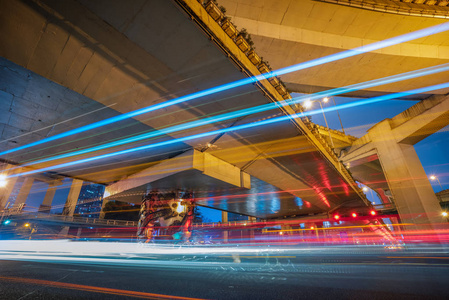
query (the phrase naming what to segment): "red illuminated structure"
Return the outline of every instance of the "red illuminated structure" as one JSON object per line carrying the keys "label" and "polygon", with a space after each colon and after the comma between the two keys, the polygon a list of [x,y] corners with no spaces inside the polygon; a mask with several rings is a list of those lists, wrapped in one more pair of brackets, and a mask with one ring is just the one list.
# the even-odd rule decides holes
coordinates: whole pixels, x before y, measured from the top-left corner
{"label": "red illuminated structure", "polygon": [[191,236],[194,213],[195,208],[193,198],[193,193],[178,191],[174,192],[164,193],[153,191],[146,195],[142,201],[137,231],[137,236],[148,241],[156,237],[162,237],[177,240],[188,240]]}

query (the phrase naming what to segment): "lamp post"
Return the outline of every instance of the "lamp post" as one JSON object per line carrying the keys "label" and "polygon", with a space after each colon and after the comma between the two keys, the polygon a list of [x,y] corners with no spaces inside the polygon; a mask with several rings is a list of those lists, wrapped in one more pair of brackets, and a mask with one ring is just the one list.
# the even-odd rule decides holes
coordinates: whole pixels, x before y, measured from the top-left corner
{"label": "lamp post", "polygon": [[439,183],[441,190],[443,190],[442,186],[438,178],[439,177],[434,176],[436,175],[431,175],[429,178],[430,180],[435,181],[435,180]]}
{"label": "lamp post", "polygon": [[[307,108],[311,108],[313,104],[313,102],[318,102],[322,111],[323,116],[326,126],[329,136],[332,146],[332,148],[335,148],[334,144],[330,131],[327,120],[325,116],[324,110],[322,105],[321,102],[322,101],[317,100],[313,101],[309,100],[307,100],[304,102],[304,106]],[[330,98],[325,97],[324,99],[323,97],[323,102],[327,103],[329,99]]]}
{"label": "lamp post", "polygon": [[[343,134],[345,134],[344,128],[342,122],[341,117],[340,117],[338,109],[336,109],[337,114],[339,119],[339,123],[340,122]],[[335,107],[337,107],[335,100],[335,99],[332,95],[331,97],[332,99]],[[326,98],[323,98],[323,101],[326,103],[327,102],[329,98],[328,97],[324,97]]]}

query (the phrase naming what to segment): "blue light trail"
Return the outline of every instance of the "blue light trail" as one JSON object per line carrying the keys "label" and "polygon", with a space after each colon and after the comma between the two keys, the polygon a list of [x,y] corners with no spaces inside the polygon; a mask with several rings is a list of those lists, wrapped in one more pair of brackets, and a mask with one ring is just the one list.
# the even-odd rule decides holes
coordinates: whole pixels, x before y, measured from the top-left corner
{"label": "blue light trail", "polygon": [[194,93],[161,103],[140,109],[100,121],[71,130],[12,149],[0,152],[1,156],[59,139],[117,122],[140,115],[188,101],[221,92],[269,78],[316,66],[380,49],[420,38],[439,33],[449,30],[449,22],[437,25],[388,39],[334,54],[302,63],[297,64],[289,67],[279,69],[272,72],[263,74],[253,77],[247,78]]}
{"label": "blue light trail", "polygon": [[[278,117],[255,122],[202,133],[175,139],[128,149],[101,155],[56,165],[9,176],[10,177],[24,176],[47,171],[76,165],[84,163],[117,156],[158,147],[166,146],[182,142],[201,138],[225,133],[235,131],[252,128],[265,125],[277,123],[289,120],[293,118],[302,117],[322,113],[322,109],[303,113]],[[343,104],[337,106],[325,108],[325,112],[365,105],[393,99],[415,94],[424,93],[430,91],[442,89],[449,87],[449,82],[440,84],[411,90],[362,100],[355,102]]]}
{"label": "blue light trail", "polygon": [[414,78],[446,71],[449,71],[449,63],[440,65],[404,73],[383,78],[356,84],[321,92],[314,94],[297,97],[287,102],[270,103],[220,115],[166,128],[119,140],[94,147],[54,156],[45,159],[37,160],[21,166],[29,166],[64,158],[71,157],[126,144],[160,136],[167,134],[215,123],[266,111],[280,107],[302,102],[307,99],[311,100],[321,98],[326,96],[330,96],[376,86]]}

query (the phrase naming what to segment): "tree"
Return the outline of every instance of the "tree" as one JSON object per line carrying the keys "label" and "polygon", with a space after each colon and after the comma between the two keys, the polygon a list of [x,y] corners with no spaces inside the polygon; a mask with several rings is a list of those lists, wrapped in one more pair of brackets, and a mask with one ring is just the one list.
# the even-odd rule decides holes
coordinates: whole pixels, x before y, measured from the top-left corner
{"label": "tree", "polygon": [[203,214],[200,210],[200,208],[199,206],[195,206],[194,214],[194,218],[193,222],[196,223],[207,223],[211,222],[211,220],[205,216]]}

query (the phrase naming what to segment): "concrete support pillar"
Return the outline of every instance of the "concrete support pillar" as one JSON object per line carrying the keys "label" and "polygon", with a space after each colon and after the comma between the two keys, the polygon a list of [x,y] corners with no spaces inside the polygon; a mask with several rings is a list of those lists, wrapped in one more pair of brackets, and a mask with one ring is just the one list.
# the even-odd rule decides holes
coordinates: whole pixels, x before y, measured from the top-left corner
{"label": "concrete support pillar", "polygon": [[393,233],[396,237],[396,238],[400,238],[402,235],[402,229],[400,225],[396,225],[400,223],[399,219],[396,217],[390,217],[390,221],[392,222],[394,230]]}
{"label": "concrete support pillar", "polygon": [[73,179],[71,186],[62,214],[68,216],[73,216],[77,203],[83,182],[82,180],[77,179]]}
{"label": "concrete support pillar", "polygon": [[57,186],[61,184],[61,180],[56,180],[50,183],[45,195],[42,205],[39,208],[39,212],[46,212],[50,213],[52,203],[57,187]]}
{"label": "concrete support pillar", "polygon": [[226,211],[222,211],[222,223],[227,223],[228,221],[228,212]]}
{"label": "concrete support pillar", "polygon": [[369,130],[369,135],[377,150],[379,159],[385,174],[395,203],[400,217],[403,223],[411,223],[416,225],[415,228],[425,229],[424,224],[433,224],[441,222],[441,208],[425,172],[413,146],[396,142],[388,120],[378,124]]}
{"label": "concrete support pillar", "polygon": [[77,231],[77,238],[80,238],[82,231],[82,227],[79,227]]}
{"label": "concrete support pillar", "polygon": [[316,241],[318,242],[322,241],[323,233],[322,227],[323,228],[322,222],[317,222],[319,223],[315,223],[315,231]]}
{"label": "concrete support pillar", "polygon": [[249,229],[248,232],[247,237],[248,235],[249,242],[252,243],[250,244],[255,243],[255,233],[254,229]]}
{"label": "concrete support pillar", "polygon": [[17,207],[22,204],[26,204],[26,200],[29,195],[29,193],[34,182],[34,178],[28,177],[26,177],[20,189],[14,204],[15,207]]}
{"label": "concrete support pillar", "polygon": [[[10,196],[19,177],[11,177],[13,178],[8,178],[7,181],[6,185],[2,187],[0,187],[0,210],[4,209],[8,202],[8,200]],[[16,167],[12,165],[6,165],[6,166],[0,173],[1,174],[8,176],[15,173],[15,171],[11,171],[10,169]]]}
{"label": "concrete support pillar", "polygon": [[286,224],[282,225],[281,226],[281,230],[284,236],[285,235],[291,235],[291,226],[289,225],[284,225]]}
{"label": "concrete support pillar", "polygon": [[62,228],[58,234],[58,238],[68,238],[68,235],[70,227],[69,226],[66,226],[62,227]]}
{"label": "concrete support pillar", "polygon": [[8,184],[4,187],[0,188],[1,193],[0,194],[0,210],[3,209],[4,209],[8,202],[8,200],[11,194],[18,179],[18,177],[8,179]]}
{"label": "concrete support pillar", "polygon": [[317,224],[315,223],[306,223],[307,235],[307,241],[310,242],[315,242],[318,238],[319,237],[318,235]]}
{"label": "concrete support pillar", "polygon": [[[226,211],[222,211],[222,222],[223,224],[228,222],[228,212]],[[223,242],[226,243],[227,243],[229,238],[229,234],[228,230],[223,230]]]}
{"label": "concrete support pillar", "polygon": [[104,211],[105,205],[110,201],[106,199],[103,199],[101,210],[99,215],[99,219],[104,219],[105,217],[105,209]]}

